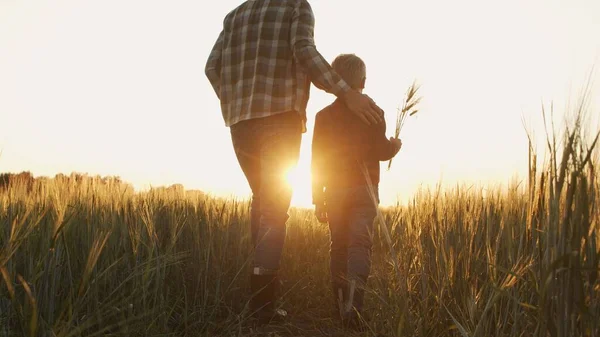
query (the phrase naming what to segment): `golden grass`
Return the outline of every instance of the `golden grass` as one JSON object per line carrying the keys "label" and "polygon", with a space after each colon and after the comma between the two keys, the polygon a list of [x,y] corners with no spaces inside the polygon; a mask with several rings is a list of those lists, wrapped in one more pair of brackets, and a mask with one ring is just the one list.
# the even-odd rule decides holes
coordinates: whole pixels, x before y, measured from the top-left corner
{"label": "golden grass", "polygon": [[[249,205],[244,201],[218,199],[179,191],[153,191],[138,194],[118,185],[104,185],[90,180],[81,184],[53,180],[36,183],[32,193],[18,184],[0,192],[0,336],[236,336],[261,334],[247,327],[247,279],[250,258]],[[584,138],[581,123],[575,123],[560,141],[549,140],[551,161],[540,171],[532,145],[529,184],[487,191],[458,187],[452,190],[421,191],[408,205],[382,212],[380,221],[389,225],[389,243],[381,238],[386,233],[376,230],[373,269],[366,301],[370,331],[395,336],[600,336],[600,226],[598,160],[594,150],[598,137]],[[292,323],[268,328],[276,331],[271,336],[348,336],[329,318],[333,300],[329,286],[327,228],[317,223],[310,210],[292,209],[282,265],[283,299],[293,318]]]}

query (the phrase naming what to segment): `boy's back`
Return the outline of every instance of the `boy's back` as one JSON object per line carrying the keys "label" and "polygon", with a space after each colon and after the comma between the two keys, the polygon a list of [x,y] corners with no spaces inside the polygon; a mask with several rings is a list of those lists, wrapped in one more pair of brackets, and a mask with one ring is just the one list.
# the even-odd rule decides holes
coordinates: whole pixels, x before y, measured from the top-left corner
{"label": "boy's back", "polygon": [[362,186],[367,184],[362,168],[363,162],[368,170],[371,182],[375,187],[379,183],[380,167],[379,162],[391,159],[395,153],[393,146],[385,135],[386,127],[385,122],[370,126],[365,124],[350,112],[346,105],[338,99],[334,103],[319,112],[316,117],[312,147],[312,161],[311,165],[313,186],[313,203],[318,204],[324,200],[323,188],[329,188]]}

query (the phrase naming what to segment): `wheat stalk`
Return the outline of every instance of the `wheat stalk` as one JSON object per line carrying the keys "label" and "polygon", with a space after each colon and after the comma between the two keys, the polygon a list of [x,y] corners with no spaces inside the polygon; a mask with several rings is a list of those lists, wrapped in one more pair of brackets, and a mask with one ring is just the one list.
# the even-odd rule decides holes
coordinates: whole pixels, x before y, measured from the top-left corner
{"label": "wheat stalk", "polygon": [[389,248],[391,261],[395,271],[399,279],[401,279],[401,275],[399,267],[397,261],[398,256],[395,249],[391,238],[390,231],[387,226],[385,219],[379,208],[378,198],[376,194],[375,187],[373,184],[367,168],[364,162],[361,162],[361,170],[365,179],[370,197],[374,205],[377,210],[376,216],[379,221],[380,228],[384,234],[386,242]]}
{"label": "wheat stalk", "polygon": [[[417,96],[417,93],[420,87],[416,83],[416,81],[414,81],[407,91],[405,95],[405,99],[401,109],[399,107],[397,110],[397,114],[396,127],[394,136],[397,140],[398,138],[407,118],[416,115],[419,110],[415,108],[421,101],[422,97]],[[389,160],[388,167],[388,171],[391,167],[392,159]]]}

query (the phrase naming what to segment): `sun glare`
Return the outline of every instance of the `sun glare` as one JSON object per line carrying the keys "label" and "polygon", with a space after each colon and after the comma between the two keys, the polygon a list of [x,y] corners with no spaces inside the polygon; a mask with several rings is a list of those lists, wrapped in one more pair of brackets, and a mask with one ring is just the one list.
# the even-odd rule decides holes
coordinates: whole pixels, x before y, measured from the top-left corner
{"label": "sun glare", "polygon": [[286,180],[289,185],[293,190],[292,206],[301,207],[310,207],[312,204],[310,173],[306,170],[302,170],[297,167],[289,169],[286,173]]}

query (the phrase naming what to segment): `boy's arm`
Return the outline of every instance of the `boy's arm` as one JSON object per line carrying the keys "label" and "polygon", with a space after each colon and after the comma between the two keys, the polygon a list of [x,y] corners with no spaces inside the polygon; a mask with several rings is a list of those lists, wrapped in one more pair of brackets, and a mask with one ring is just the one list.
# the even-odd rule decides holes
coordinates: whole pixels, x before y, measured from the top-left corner
{"label": "boy's arm", "polygon": [[220,35],[214,45],[206,64],[205,69],[205,73],[211,84],[215,92],[220,100],[221,74],[221,60],[223,41],[224,35],[224,31],[221,31]]}
{"label": "boy's arm", "polygon": [[386,136],[386,125],[385,120],[372,128],[374,132],[373,136],[376,155],[379,161],[385,161],[389,160],[394,157],[397,153],[399,149],[395,147],[392,143]]}
{"label": "boy's arm", "polygon": [[312,144],[311,172],[312,190],[312,201],[314,205],[322,205],[324,202],[324,183],[322,173],[324,172],[325,166],[324,168],[323,140],[325,129],[319,114],[317,114],[315,122]]}

